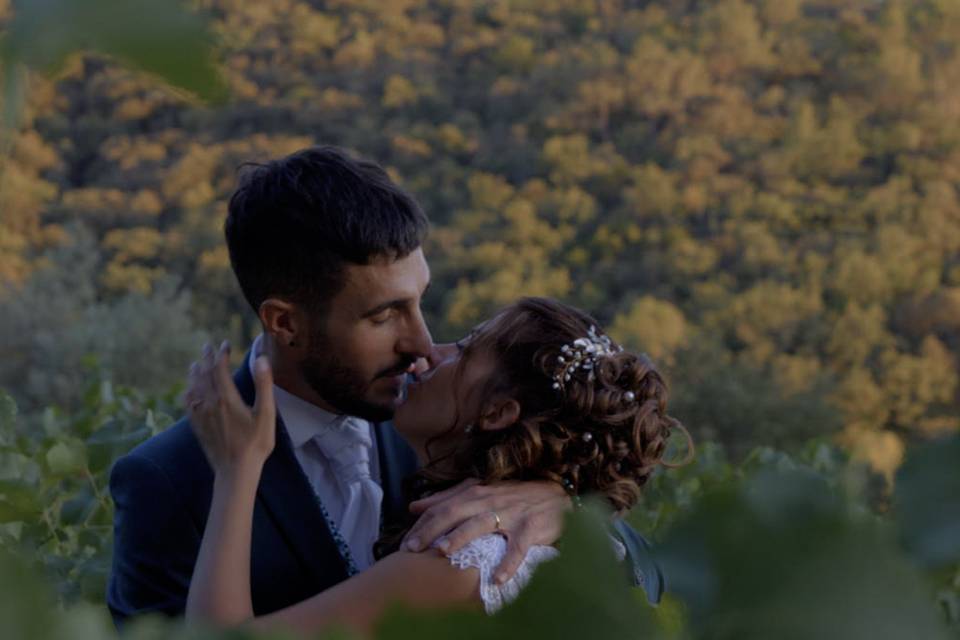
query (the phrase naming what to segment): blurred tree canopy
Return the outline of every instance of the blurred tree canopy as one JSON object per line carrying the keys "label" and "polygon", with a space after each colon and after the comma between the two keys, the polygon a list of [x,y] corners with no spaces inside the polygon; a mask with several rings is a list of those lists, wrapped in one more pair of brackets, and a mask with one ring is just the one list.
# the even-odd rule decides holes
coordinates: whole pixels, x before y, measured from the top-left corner
{"label": "blurred tree canopy", "polygon": [[[195,326],[244,342],[257,330],[231,276],[220,229],[238,165],[321,143],[343,145],[382,163],[419,199],[435,225],[427,249],[436,282],[426,308],[437,338],[450,338],[522,293],[558,296],[594,312],[622,341],[648,352],[670,373],[680,414],[697,434],[717,437],[738,453],[761,441],[789,447],[813,435],[831,435],[888,475],[900,463],[906,443],[960,429],[960,193],[960,4],[953,0],[693,0],[404,1],[194,0],[192,6],[211,21],[231,100],[216,110],[192,103],[100,55],[72,58],[56,78],[31,82],[26,115],[4,162],[0,192],[0,276],[5,307],[124,305],[131,315],[99,337],[66,332],[64,340],[109,354],[113,338],[147,320],[129,296],[183,317],[183,325],[152,338],[172,364],[149,379],[177,380],[186,361],[173,364]],[[0,382],[28,407],[34,379],[50,379],[60,366],[25,331],[61,336],[62,314],[50,312],[3,334],[4,360],[30,363],[0,371]],[[95,240],[96,250],[84,251],[82,285],[49,291],[51,252],[82,241],[71,225],[83,225]],[[130,365],[106,358],[108,367],[139,385]],[[9,1],[0,1],[4,24],[13,13]]]}
{"label": "blurred tree canopy", "polygon": [[[517,602],[500,615],[392,613],[377,637],[555,638],[560,636],[682,638],[948,638],[960,633],[959,364],[960,320],[960,6],[953,0],[610,0],[407,0],[386,3],[367,0],[191,0],[192,15],[153,0],[0,0],[1,60],[58,73],[51,78],[4,69],[3,113],[22,116],[0,160],[0,388],[0,429],[0,616],[16,638],[116,638],[100,604],[109,565],[112,507],[105,484],[112,459],[173,422],[181,373],[207,329],[243,342],[257,331],[230,274],[220,229],[238,165],[318,143],[340,144],[381,162],[423,202],[435,225],[428,249],[436,284],[426,306],[437,337],[449,339],[522,293],[560,296],[592,311],[624,342],[649,353],[674,380],[674,409],[699,437],[695,464],[654,475],[630,520],[654,540],[673,591],[655,611],[621,588],[604,533],[584,511],[570,520],[560,560],[545,567]],[[214,111],[154,82],[156,75],[201,97],[218,95],[202,18],[211,23],[232,100]],[[147,619],[126,629],[133,638],[269,637],[241,632],[220,633]],[[862,460],[891,477],[903,458],[889,501],[863,503]],[[35,573],[54,577],[64,612]]]}

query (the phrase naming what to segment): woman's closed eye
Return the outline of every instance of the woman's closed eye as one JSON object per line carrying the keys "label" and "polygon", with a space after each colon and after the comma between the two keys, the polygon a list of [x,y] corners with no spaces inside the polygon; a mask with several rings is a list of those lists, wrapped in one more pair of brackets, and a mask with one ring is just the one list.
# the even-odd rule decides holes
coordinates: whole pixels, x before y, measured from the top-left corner
{"label": "woman's closed eye", "polygon": [[474,330],[462,337],[455,342],[458,352],[462,353],[473,339],[476,334],[476,330]]}

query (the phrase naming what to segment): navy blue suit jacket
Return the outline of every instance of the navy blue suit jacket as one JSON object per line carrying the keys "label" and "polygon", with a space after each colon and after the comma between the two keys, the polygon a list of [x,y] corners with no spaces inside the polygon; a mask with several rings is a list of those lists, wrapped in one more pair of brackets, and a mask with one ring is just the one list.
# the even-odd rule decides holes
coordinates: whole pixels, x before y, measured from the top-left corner
{"label": "navy blue suit jacket", "polygon": [[[213,473],[186,418],[117,459],[111,473],[110,488],[115,504],[113,563],[106,600],[117,625],[129,617],[153,611],[176,616],[185,611],[188,590],[212,498]],[[278,418],[276,447],[264,466],[254,509],[251,566],[252,605],[257,615],[268,613],[304,600],[347,578],[347,569],[307,479],[297,461],[282,421]],[[402,518],[406,511],[401,481],[416,470],[416,455],[387,422],[375,425],[380,467],[385,522]],[[233,377],[243,399],[252,406],[254,399],[254,383],[246,364]]]}

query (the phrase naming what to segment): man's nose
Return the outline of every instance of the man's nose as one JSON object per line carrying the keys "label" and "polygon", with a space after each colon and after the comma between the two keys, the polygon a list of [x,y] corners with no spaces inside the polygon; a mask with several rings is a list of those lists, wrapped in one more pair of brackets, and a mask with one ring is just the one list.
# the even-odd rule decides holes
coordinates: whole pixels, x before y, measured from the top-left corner
{"label": "man's nose", "polygon": [[406,355],[411,356],[414,360],[426,359],[430,357],[433,347],[432,337],[424,321],[422,314],[417,313],[407,325],[407,330],[402,340],[398,346],[398,351]]}

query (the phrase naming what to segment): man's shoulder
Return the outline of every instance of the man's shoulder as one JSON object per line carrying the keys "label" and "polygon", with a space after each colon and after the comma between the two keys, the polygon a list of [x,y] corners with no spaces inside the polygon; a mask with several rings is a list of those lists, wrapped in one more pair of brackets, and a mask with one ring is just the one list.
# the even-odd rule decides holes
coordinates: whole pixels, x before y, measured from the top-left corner
{"label": "man's shoulder", "polygon": [[193,433],[188,418],[183,418],[171,426],[141,443],[117,460],[113,466],[147,465],[165,473],[171,481],[195,479],[198,474],[206,475],[210,474],[210,469],[202,450]]}

